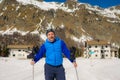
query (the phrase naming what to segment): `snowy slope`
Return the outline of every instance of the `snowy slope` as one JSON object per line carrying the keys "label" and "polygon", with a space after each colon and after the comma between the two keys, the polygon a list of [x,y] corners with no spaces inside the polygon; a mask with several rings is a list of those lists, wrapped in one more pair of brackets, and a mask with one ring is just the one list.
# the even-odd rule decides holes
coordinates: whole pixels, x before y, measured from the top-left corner
{"label": "snowy slope", "polygon": [[[28,31],[21,31],[16,29],[18,28],[14,28],[10,27],[10,28],[3,32],[4,31],[0,31],[1,34],[3,35],[7,34],[8,35],[13,35],[14,31],[15,32],[21,33],[22,36],[23,34],[23,36],[27,34],[28,33],[30,32]],[[34,34],[35,34],[35,33],[34,32]]]}
{"label": "snowy slope", "polygon": [[41,2],[34,0],[17,0],[18,2],[24,4],[22,5],[33,4],[35,6],[36,6],[44,10],[55,9],[55,10],[60,6],[58,5],[53,2],[54,3]]}
{"label": "snowy slope", "polygon": [[41,2],[34,0],[17,0],[18,2],[23,4],[24,5],[31,4],[35,6],[40,8],[41,9],[46,10],[55,9],[53,10],[61,9],[67,12],[76,12],[74,11],[79,10],[78,6],[82,4],[84,4],[85,5],[87,9],[94,11],[97,11],[98,13],[99,14],[106,17],[111,18],[115,18],[119,20],[120,20],[119,16],[115,15],[117,14],[120,14],[120,10],[116,9],[114,8],[116,7],[112,7],[115,9],[111,10],[110,9],[110,8],[103,9],[99,9],[99,7],[97,6],[92,6],[88,4],[80,3],[78,3],[76,7],[72,9],[70,9],[66,6],[64,5],[66,4],[62,3],[59,4],[55,2]]}
{"label": "snowy slope", "polygon": [[[120,69],[120,60],[118,59],[96,59],[90,60],[92,59],[87,59],[77,58],[78,68],[77,68],[79,79],[80,80],[120,80],[120,75],[119,77],[120,72],[119,67]],[[32,72],[33,68],[30,64],[30,60],[20,60],[12,58],[0,58],[0,80],[32,80]],[[66,78],[68,78],[65,80],[77,80],[76,75],[75,69],[71,63],[66,59],[64,59],[64,65],[66,72],[65,70],[66,74]],[[35,69],[34,75],[35,79],[33,80],[44,80],[44,58],[42,59],[36,64],[35,65],[34,69]]]}
{"label": "snowy slope", "polygon": [[59,4],[55,2],[43,2],[45,1],[42,2],[34,0],[15,0],[19,2],[19,3],[23,3],[21,4],[26,5],[31,4],[43,10],[47,10],[54,9],[54,10],[61,9],[67,12],[73,12],[78,9],[70,9],[67,7],[65,7],[64,3],[59,3]]}
{"label": "snowy slope", "polygon": [[86,5],[86,8],[93,11],[98,12],[96,13],[102,16],[109,17],[107,18],[112,18],[120,20],[120,17],[115,14],[120,14],[120,10],[119,9],[115,9],[115,7],[111,7],[114,9],[112,10],[110,10],[110,8],[101,9],[100,10],[98,6],[94,6],[94,7],[90,5]]}

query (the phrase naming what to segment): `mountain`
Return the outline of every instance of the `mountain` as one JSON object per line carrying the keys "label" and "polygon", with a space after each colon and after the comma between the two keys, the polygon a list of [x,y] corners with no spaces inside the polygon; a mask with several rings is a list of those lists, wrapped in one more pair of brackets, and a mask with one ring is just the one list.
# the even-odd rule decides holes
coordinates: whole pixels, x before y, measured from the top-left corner
{"label": "mountain", "polygon": [[41,39],[45,40],[45,31],[49,28],[54,28],[56,31],[57,35],[61,37],[63,39],[69,44],[67,45],[76,45],[76,47],[78,43],[83,43],[84,41],[91,40],[99,39],[100,40],[105,40],[110,42],[115,43],[118,45],[120,45],[120,34],[119,36],[120,30],[120,6],[115,6],[108,8],[102,8],[98,6],[92,6],[88,4],[77,2],[77,0],[68,0],[64,3],[50,2],[45,2],[42,0],[0,0],[0,33],[2,36],[5,35],[9,35],[15,33],[13,32],[17,32],[23,34],[24,32],[24,35],[28,33],[35,34],[40,34],[41,38]]}

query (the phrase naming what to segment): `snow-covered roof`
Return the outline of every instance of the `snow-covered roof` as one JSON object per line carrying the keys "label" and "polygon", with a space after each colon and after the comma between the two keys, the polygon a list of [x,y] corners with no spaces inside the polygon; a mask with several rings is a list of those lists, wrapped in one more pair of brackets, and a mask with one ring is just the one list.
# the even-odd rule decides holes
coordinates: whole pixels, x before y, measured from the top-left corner
{"label": "snow-covered roof", "polygon": [[90,45],[107,45],[111,44],[107,41],[99,40],[90,40],[92,41],[87,41],[87,44]]}
{"label": "snow-covered roof", "polygon": [[32,48],[34,46],[32,45],[8,45],[7,48],[14,49],[25,49]]}

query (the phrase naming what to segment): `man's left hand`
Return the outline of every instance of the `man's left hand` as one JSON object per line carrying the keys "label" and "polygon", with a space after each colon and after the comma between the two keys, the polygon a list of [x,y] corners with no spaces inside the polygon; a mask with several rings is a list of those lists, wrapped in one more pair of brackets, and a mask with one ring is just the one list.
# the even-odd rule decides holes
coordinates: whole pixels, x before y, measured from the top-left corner
{"label": "man's left hand", "polygon": [[77,67],[77,63],[75,62],[73,62],[74,67]]}

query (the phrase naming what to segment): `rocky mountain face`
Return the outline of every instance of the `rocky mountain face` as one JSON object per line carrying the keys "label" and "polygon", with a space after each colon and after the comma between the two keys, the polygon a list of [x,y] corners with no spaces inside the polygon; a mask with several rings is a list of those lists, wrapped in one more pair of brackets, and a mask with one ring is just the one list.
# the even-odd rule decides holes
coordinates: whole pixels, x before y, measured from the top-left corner
{"label": "rocky mountain face", "polygon": [[[2,0],[0,4],[0,34],[3,35],[3,33],[5,34],[4,35],[15,29],[22,31],[28,32],[30,33],[31,32],[38,31],[40,35],[41,34],[44,34],[47,28],[54,28],[56,31],[57,35],[61,37],[63,39],[69,44],[67,45],[76,45],[79,43],[81,43],[87,40],[97,39],[101,40],[105,40],[120,45],[120,6],[116,6],[106,9],[101,8],[97,6],[92,6],[88,4],[84,4],[73,0],[68,0],[64,3],[57,3],[53,2],[51,3],[45,2],[42,0]],[[7,33],[4,33],[6,32],[7,30]]]}

